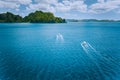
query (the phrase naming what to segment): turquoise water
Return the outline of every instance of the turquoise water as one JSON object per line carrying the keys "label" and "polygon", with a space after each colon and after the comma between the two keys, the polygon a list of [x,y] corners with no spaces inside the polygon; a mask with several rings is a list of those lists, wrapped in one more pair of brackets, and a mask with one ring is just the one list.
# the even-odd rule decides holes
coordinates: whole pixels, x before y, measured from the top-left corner
{"label": "turquoise water", "polygon": [[100,22],[99,23],[95,22],[83,22],[79,23],[75,23],[57,24],[39,24],[21,23],[23,24],[15,23],[1,23],[0,26],[0,80],[120,80],[120,27],[120,23],[114,22],[109,23],[109,22],[104,23]]}

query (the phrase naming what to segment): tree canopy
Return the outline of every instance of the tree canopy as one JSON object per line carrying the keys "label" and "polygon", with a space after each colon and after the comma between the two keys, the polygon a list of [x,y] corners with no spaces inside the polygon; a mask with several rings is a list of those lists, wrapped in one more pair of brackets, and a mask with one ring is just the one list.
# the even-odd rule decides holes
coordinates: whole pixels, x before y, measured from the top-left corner
{"label": "tree canopy", "polygon": [[22,22],[22,17],[18,15],[14,15],[13,13],[8,12],[0,14],[0,22]]}
{"label": "tree canopy", "polygon": [[0,22],[24,22],[37,23],[65,23],[66,22],[65,19],[63,19],[59,17],[55,17],[54,14],[49,12],[36,11],[32,13],[31,13],[23,18],[22,17],[18,15],[14,15],[13,13],[8,12],[0,14]]}

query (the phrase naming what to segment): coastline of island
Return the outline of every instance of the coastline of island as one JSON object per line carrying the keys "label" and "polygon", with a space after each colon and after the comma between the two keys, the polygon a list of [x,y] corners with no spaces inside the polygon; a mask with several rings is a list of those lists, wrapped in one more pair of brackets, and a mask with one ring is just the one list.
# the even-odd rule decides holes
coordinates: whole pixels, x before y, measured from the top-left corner
{"label": "coastline of island", "polygon": [[100,20],[96,19],[66,19],[67,22],[120,22],[120,20],[112,20],[104,19]]}
{"label": "coastline of island", "polygon": [[0,23],[66,23],[66,20],[61,18],[62,17],[55,17],[53,13],[50,12],[36,11],[34,12],[33,12],[24,17],[20,16],[21,15],[16,15],[10,12],[2,13],[0,15]]}
{"label": "coastline of island", "polygon": [[120,22],[120,20],[116,20],[102,19],[101,20],[95,19],[62,19],[64,18],[54,16],[54,14],[50,12],[36,11],[35,12],[29,13],[27,16],[23,17],[19,15],[16,15],[10,12],[2,13],[0,15],[0,23],[60,23],[75,22]]}

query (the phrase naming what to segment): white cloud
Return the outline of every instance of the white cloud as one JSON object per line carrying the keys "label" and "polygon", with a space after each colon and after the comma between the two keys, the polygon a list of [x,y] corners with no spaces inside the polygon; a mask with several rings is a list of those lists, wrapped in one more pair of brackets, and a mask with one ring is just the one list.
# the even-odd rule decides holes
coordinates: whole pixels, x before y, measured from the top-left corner
{"label": "white cloud", "polygon": [[[9,2],[18,4],[22,4],[26,5],[31,3],[33,1],[31,0],[4,0],[5,1],[3,2],[9,3]],[[3,0],[0,0],[1,1],[3,1]]]}
{"label": "white cloud", "polygon": [[61,3],[58,3],[56,6],[57,11],[61,11],[65,12],[69,11],[73,11],[86,12],[87,10],[87,5],[83,3],[85,2],[83,0],[79,0],[73,1],[74,0],[68,1],[70,0],[66,0]]}
{"label": "white cloud", "polygon": [[0,8],[5,8],[16,9],[20,7],[20,5],[15,3],[11,2],[0,1]]}
{"label": "white cloud", "polygon": [[82,12],[83,13],[103,13],[111,11],[115,11],[115,12],[119,11],[120,13],[120,0],[97,0],[97,2],[93,4],[88,6],[88,5],[83,2],[86,0],[33,0],[35,1],[31,0],[0,0],[0,8],[3,9],[5,8],[14,10],[15,9],[16,11],[20,11],[19,10],[22,5],[26,5],[24,7],[26,8],[26,12],[29,12],[37,10],[47,11],[57,13],[57,12],[62,13],[67,13],[76,11],[80,13]]}
{"label": "white cloud", "polygon": [[31,0],[16,0],[18,3],[26,5],[31,3],[33,1]]}
{"label": "white cloud", "polygon": [[26,10],[32,11],[39,10],[46,11],[53,12],[57,11],[55,9],[55,5],[57,4],[57,0],[34,0],[35,3],[33,4],[34,3],[28,4],[30,5],[26,7]]}
{"label": "white cloud", "polygon": [[118,9],[120,8],[120,0],[108,0],[106,1],[102,0],[98,0],[98,2],[94,4],[92,4],[89,8],[89,12],[96,13],[103,13],[107,12]]}
{"label": "white cloud", "polygon": [[52,1],[48,0],[35,0],[36,3],[34,4],[30,4],[27,8],[27,10],[37,10],[35,9],[40,10],[46,11],[57,12],[67,12],[71,11],[75,10],[73,11],[86,12],[87,10],[87,5],[83,3],[85,2],[82,0],[75,0],[77,1],[73,0],[64,0],[60,2],[57,1],[59,0],[50,0]]}
{"label": "white cloud", "polygon": [[0,8],[1,8],[5,9],[3,8],[11,9],[16,9],[14,10],[18,11],[21,5],[27,5],[31,3],[33,1],[31,0],[3,0],[5,1],[1,0],[0,1]]}
{"label": "white cloud", "polygon": [[30,11],[40,10],[45,11],[49,11],[54,12],[55,10],[53,9],[55,8],[49,5],[39,3],[37,4],[30,4],[29,7],[25,8]]}
{"label": "white cloud", "polygon": [[33,0],[38,3],[51,4],[55,4],[59,1],[57,0]]}
{"label": "white cloud", "polygon": [[97,2],[104,3],[104,0],[97,0],[99,1]]}

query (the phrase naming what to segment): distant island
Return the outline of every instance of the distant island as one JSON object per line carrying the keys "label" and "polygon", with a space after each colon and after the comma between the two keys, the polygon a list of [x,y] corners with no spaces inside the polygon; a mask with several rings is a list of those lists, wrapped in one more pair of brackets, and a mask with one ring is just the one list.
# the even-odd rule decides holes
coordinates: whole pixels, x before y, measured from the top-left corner
{"label": "distant island", "polygon": [[10,12],[2,13],[0,15],[0,23],[59,23],[74,22],[120,22],[120,20],[106,20],[108,19],[104,20],[90,19],[80,19],[82,20],[76,19],[63,19],[60,17],[55,17],[53,13],[50,12],[36,11],[34,12],[33,12],[24,17],[20,16],[21,15],[16,15]]}
{"label": "distant island", "polygon": [[29,23],[27,22],[32,23],[65,23],[66,22],[65,19],[63,19],[59,17],[55,17],[54,14],[49,12],[36,11],[32,13],[31,13],[28,15],[24,17],[19,16],[21,15],[16,15],[10,12],[2,13],[0,15],[0,23],[15,23],[13,22],[18,23]]}
{"label": "distant island", "polygon": [[91,19],[84,19],[80,20],[74,19],[66,19],[67,22],[120,22],[120,20],[103,20]]}

